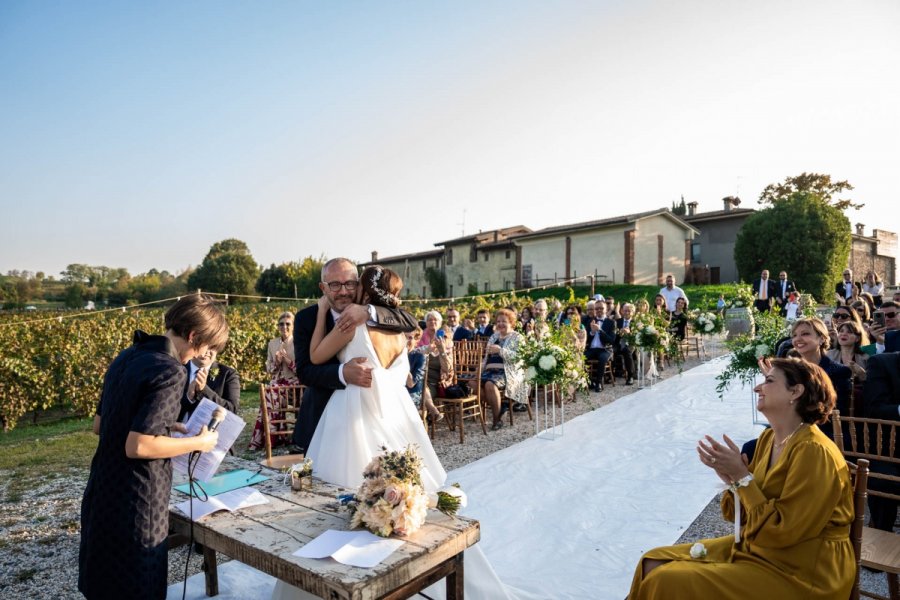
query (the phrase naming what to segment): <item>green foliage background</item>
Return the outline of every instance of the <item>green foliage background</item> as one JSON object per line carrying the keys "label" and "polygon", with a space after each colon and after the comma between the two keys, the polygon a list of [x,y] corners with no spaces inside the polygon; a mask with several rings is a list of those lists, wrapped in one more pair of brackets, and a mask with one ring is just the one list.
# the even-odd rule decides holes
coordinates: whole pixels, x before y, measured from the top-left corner
{"label": "green foliage background", "polygon": [[785,199],[776,201],[768,208],[758,211],[747,219],[736,239],[734,256],[740,277],[745,281],[754,281],[764,268],[769,270],[774,280],[780,270],[785,270],[800,291],[812,294],[815,298],[825,301],[831,298],[833,285],[839,280],[842,269],[846,266],[851,246],[851,232],[849,220],[840,209],[829,204],[813,193],[797,192]]}

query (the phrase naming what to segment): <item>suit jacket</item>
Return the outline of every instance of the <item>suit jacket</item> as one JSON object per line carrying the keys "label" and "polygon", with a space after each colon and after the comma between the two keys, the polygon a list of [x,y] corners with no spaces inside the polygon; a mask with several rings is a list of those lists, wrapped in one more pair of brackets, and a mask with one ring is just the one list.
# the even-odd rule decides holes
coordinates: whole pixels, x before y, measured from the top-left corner
{"label": "suit jacket", "polygon": [[494,330],[492,324],[489,323],[485,328],[485,332],[479,334],[477,326],[473,332],[473,336],[477,339],[486,339],[493,335]]}
{"label": "suit jacket", "polygon": [[464,341],[473,339],[474,335],[473,331],[466,328],[460,325],[453,334],[452,341]]}
{"label": "suit jacket", "polygon": [[864,417],[900,421],[900,413],[898,409],[900,405],[900,353],[894,352],[880,354],[869,357],[866,368],[867,373],[863,395]]}
{"label": "suit jacket", "polygon": [[[767,288],[766,297],[770,300],[776,297],[776,283],[771,279],[767,279]],[[760,286],[762,279],[758,277],[754,282],[752,286],[755,301],[759,299]]]}
{"label": "suit jacket", "polygon": [[[303,385],[307,386],[298,415],[298,421],[293,432],[292,443],[305,451],[308,447],[323,412],[334,390],[345,388],[339,377],[340,363],[337,356],[320,365],[312,364],[310,356],[311,339],[315,328],[318,312],[318,305],[314,304],[298,312],[295,317],[293,336],[298,378]],[[414,318],[403,310],[372,305],[375,309],[378,326],[387,331],[401,332],[414,330],[417,324]],[[334,320],[330,310],[326,316],[326,333],[334,329]]]}
{"label": "suit jacket", "polygon": [[616,322],[610,318],[605,318],[600,325],[600,329],[595,334],[589,326],[587,330],[587,341],[585,347],[586,352],[592,348],[594,338],[598,335],[603,347],[611,350],[617,338],[616,333]]}
{"label": "suit jacket", "polygon": [[[627,345],[619,332],[624,328],[624,318],[620,318],[615,320],[616,333],[615,336],[615,349],[623,349],[627,348]],[[629,322],[629,329],[633,320],[632,318]]]}
{"label": "suit jacket", "polygon": [[[181,408],[178,420],[183,421],[191,415],[202,398],[207,398],[219,405],[234,413],[238,412],[240,397],[240,381],[237,373],[234,369],[217,362],[210,364],[210,375],[204,388],[198,392],[197,398],[193,401],[187,398],[187,391],[189,383],[186,383],[184,393],[181,400]],[[190,365],[186,363],[185,368],[188,373],[188,382],[189,382]],[[212,377],[213,373],[217,376]]]}
{"label": "suit jacket", "polygon": [[782,290],[782,284],[781,280],[777,280],[774,282],[775,286],[775,295],[776,303],[782,306],[787,302],[787,299],[791,293],[797,291],[793,281],[787,280],[785,282],[784,290]]}
{"label": "suit jacket", "polygon": [[887,330],[885,333],[885,353],[893,353],[900,352],[900,330]]}
{"label": "suit jacket", "polygon": [[[845,289],[845,282],[842,280],[835,285],[835,293],[841,297],[841,298],[846,300]],[[861,284],[858,282],[853,282],[853,286],[857,289],[857,293],[861,293]]]}

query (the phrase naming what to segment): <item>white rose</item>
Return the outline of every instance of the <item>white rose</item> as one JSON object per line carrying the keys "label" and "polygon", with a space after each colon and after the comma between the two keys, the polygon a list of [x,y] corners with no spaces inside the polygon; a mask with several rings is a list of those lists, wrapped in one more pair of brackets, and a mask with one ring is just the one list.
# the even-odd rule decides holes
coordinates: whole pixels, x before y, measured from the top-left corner
{"label": "white rose", "polygon": [[704,327],[704,329],[707,333],[708,332],[712,331],[714,327],[713,323],[709,322],[708,321]]}
{"label": "white rose", "polygon": [[656,329],[652,326],[648,326],[647,328],[646,326],[645,332],[650,335],[652,335],[656,334]]}
{"label": "white rose", "polygon": [[524,376],[527,381],[529,381],[533,380],[536,376],[537,372],[535,368],[533,366],[529,366],[525,371]]}
{"label": "white rose", "polygon": [[556,359],[551,355],[545,355],[541,356],[538,362],[540,368],[546,371],[549,371],[556,367],[557,363]]}
{"label": "white rose", "polygon": [[701,559],[707,557],[707,550],[703,544],[698,542],[692,545],[690,549],[690,555],[692,559]]}

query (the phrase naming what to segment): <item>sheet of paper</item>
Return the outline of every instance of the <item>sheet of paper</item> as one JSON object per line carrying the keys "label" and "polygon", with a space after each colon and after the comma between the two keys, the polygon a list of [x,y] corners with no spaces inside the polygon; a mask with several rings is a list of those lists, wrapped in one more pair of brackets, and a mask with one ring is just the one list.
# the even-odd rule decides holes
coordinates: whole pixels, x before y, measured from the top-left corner
{"label": "sheet of paper", "polygon": [[[233,511],[252,506],[268,503],[268,499],[256,489],[244,487],[211,497],[206,502],[195,498],[193,502],[193,520],[196,521],[210,514],[223,510]],[[176,504],[176,508],[187,516],[191,515],[190,500]]]}
{"label": "sheet of paper", "polygon": [[[200,454],[194,469],[194,478],[200,481],[207,481],[213,476],[230,448],[246,425],[243,419],[230,411],[226,411],[226,417],[218,426],[217,431],[219,435],[217,445],[213,451]],[[209,424],[212,414],[219,405],[204,397],[194,411],[185,425],[189,436],[197,435],[203,426]],[[173,468],[179,473],[188,474],[188,453],[172,459]],[[184,434],[175,433],[174,437],[183,437]]]}
{"label": "sheet of paper", "polygon": [[293,553],[296,557],[321,558],[331,557],[343,564],[365,568],[375,567],[403,545],[403,541],[398,539],[382,538],[367,531],[345,531],[327,530]]}

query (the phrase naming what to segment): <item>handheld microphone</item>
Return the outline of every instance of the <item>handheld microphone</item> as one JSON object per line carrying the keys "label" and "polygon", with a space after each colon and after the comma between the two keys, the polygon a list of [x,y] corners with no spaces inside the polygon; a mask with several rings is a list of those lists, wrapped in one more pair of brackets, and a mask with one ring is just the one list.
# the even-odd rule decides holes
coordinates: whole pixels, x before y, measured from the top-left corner
{"label": "handheld microphone", "polygon": [[213,412],[210,420],[208,426],[208,431],[212,432],[216,430],[220,423],[225,420],[227,414],[227,410],[223,407],[219,406]]}

